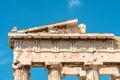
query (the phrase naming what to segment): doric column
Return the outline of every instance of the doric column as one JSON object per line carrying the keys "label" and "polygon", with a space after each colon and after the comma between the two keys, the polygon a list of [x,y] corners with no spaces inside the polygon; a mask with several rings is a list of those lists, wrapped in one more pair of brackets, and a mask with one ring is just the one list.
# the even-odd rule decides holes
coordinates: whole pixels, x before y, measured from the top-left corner
{"label": "doric column", "polygon": [[46,67],[48,71],[48,80],[61,80],[61,64],[59,63],[52,63],[54,64],[50,64],[46,66]]}
{"label": "doric column", "polygon": [[30,71],[29,73],[30,69],[30,66],[25,65],[27,66],[22,66],[18,64],[17,65],[13,64],[14,74],[14,80],[30,80]]}
{"label": "doric column", "polygon": [[86,70],[86,80],[100,80],[99,75],[99,67],[97,66],[88,66]]}

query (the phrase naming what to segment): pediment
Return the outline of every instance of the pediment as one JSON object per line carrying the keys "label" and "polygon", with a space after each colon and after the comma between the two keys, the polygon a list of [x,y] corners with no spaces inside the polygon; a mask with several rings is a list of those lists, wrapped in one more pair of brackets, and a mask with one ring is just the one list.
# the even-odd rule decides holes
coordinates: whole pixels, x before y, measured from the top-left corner
{"label": "pediment", "polygon": [[[80,32],[80,27],[78,27],[77,22],[79,20],[75,19],[73,20],[71,20],[57,23],[43,26],[31,28],[23,30],[19,30],[16,32],[29,33],[48,33],[55,34],[53,33],[57,34],[56,33],[60,34],[73,33],[80,33],[81,31]],[[16,31],[14,30],[13,30],[11,31]]]}

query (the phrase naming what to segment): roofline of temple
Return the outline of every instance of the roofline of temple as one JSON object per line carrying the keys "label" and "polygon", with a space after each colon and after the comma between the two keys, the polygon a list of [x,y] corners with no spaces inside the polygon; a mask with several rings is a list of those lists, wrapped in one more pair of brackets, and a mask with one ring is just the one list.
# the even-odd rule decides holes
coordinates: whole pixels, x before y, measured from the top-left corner
{"label": "roofline of temple", "polygon": [[52,24],[41,26],[27,29],[23,30],[18,30],[17,32],[23,33],[30,32],[38,30],[42,30],[47,28],[50,27],[59,26],[71,24],[76,24],[77,26],[78,19],[72,19],[74,20],[69,20],[62,22],[60,22]]}
{"label": "roofline of temple", "polygon": [[[39,31],[43,30],[42,31],[49,28],[50,27],[57,27],[55,26],[59,27],[58,26],[60,27],[66,25],[64,26],[71,25],[75,28],[76,27],[80,27],[78,28],[82,27],[80,26],[85,27],[87,26],[81,25],[77,25],[78,20],[76,19],[72,19],[74,20],[70,20],[66,21],[53,24],[41,26],[27,29],[23,30],[18,30],[15,28],[11,31],[13,32],[8,33],[10,46],[12,48],[13,45],[14,47],[14,40],[17,39],[57,39],[55,38],[60,39],[87,39],[96,40],[94,39],[100,40],[98,39],[103,40],[101,39],[106,40],[104,39],[115,40],[120,39],[120,38],[114,35],[115,34],[107,33],[85,33],[87,32],[81,33],[76,32],[78,33],[68,33],[70,32],[66,33],[49,33],[35,32],[39,30]],[[30,33],[33,32],[35,33]]]}

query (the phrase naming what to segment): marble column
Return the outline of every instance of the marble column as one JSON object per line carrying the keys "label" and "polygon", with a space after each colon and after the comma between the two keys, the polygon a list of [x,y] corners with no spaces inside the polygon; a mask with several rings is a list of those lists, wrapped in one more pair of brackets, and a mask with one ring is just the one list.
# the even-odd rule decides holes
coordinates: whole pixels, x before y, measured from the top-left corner
{"label": "marble column", "polygon": [[61,69],[60,65],[51,65],[47,68],[48,70],[48,80],[61,80]]}
{"label": "marble column", "polygon": [[87,66],[86,75],[86,80],[100,80],[99,75],[99,68],[96,66],[89,66],[88,68]]}
{"label": "marble column", "polygon": [[28,66],[16,67],[16,66],[12,69],[14,69],[14,80],[30,80],[30,73],[29,70],[30,72],[30,67]]}
{"label": "marble column", "polygon": [[48,77],[48,80],[61,80],[61,75],[59,70],[57,69],[50,69]]}

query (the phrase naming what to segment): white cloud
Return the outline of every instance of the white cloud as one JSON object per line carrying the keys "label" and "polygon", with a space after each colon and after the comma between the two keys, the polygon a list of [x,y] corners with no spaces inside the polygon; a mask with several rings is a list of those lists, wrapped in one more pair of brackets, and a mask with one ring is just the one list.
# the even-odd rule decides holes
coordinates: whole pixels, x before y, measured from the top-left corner
{"label": "white cloud", "polygon": [[83,2],[80,0],[68,0],[69,7],[70,9],[74,7],[81,6],[83,5]]}

